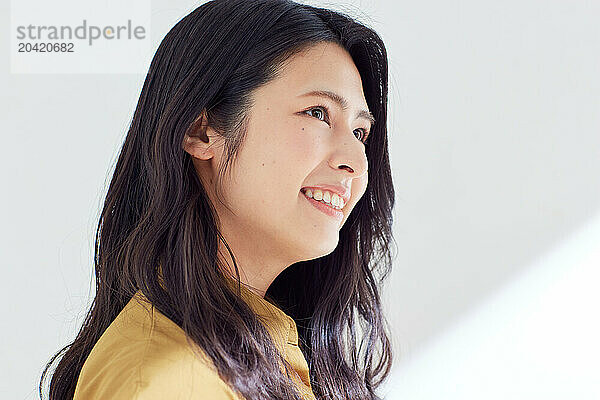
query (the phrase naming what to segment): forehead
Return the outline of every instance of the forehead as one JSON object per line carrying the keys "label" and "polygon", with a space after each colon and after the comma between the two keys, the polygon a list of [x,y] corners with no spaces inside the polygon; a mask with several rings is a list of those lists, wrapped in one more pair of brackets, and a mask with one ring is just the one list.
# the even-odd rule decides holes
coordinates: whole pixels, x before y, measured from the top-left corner
{"label": "forehead", "polygon": [[300,52],[295,54],[288,59],[280,71],[279,77],[264,87],[267,90],[284,92],[294,97],[316,90],[324,90],[340,94],[347,99],[350,107],[355,108],[367,108],[362,87],[362,82],[360,74],[347,50],[335,43],[324,42],[309,47]]}

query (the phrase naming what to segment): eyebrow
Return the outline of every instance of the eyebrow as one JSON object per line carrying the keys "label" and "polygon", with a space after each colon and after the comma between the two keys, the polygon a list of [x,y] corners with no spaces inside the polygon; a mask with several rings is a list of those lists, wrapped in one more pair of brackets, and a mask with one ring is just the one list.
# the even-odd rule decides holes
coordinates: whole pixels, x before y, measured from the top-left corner
{"label": "eyebrow", "polygon": [[[311,96],[324,97],[328,98],[339,105],[343,110],[348,110],[348,102],[345,98],[334,92],[326,90],[314,90],[300,95],[299,97]],[[363,118],[370,121],[371,125],[375,124],[375,119],[371,112],[367,110],[361,109],[356,113],[356,118]]]}

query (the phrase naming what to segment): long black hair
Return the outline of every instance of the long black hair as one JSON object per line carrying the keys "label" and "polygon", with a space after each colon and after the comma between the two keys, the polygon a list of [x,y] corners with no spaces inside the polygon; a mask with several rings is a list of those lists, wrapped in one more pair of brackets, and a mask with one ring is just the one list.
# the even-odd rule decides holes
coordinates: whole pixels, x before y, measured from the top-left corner
{"label": "long black hair", "polygon": [[[189,338],[211,358],[223,379],[246,399],[300,399],[289,377],[279,367],[282,359],[266,330],[250,308],[226,282],[217,252],[220,239],[227,245],[218,228],[218,217],[183,145],[185,133],[204,109],[209,123],[225,140],[226,158],[218,173],[223,175],[243,141],[252,91],[276,78],[290,56],[320,42],[338,43],[349,52],[360,74],[366,101],[376,120],[366,147],[369,176],[367,188],[341,229],[338,246],[329,255],[291,265],[276,278],[265,294],[297,322],[300,346],[308,362],[312,389],[318,399],[380,399],[375,391],[389,373],[392,361],[392,349],[378,291],[391,270],[392,218],[394,192],[388,154],[387,117],[388,68],[385,44],[375,31],[342,13],[283,0],[212,0],[200,6],[177,23],[163,39],[151,63],[134,115],[116,164],[97,227],[95,245],[96,296],[75,340],[56,353],[47,364],[40,379],[39,398],[50,366],[59,358],[49,385],[49,400],[72,398],[80,371],[95,343],[135,293],[140,289],[156,308],[183,329]],[[165,280],[158,282],[159,265]]]}

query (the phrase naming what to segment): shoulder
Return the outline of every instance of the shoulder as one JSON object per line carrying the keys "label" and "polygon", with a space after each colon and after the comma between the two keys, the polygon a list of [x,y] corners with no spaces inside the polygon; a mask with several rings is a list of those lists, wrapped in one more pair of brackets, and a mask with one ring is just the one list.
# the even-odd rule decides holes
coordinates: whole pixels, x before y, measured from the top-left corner
{"label": "shoulder", "polygon": [[135,295],[100,338],[85,361],[76,386],[74,400],[119,399],[157,400],[162,399],[197,399],[236,400],[240,399],[220,377],[211,360],[198,348],[195,352],[187,341],[183,330],[149,304],[142,301],[142,297]]}

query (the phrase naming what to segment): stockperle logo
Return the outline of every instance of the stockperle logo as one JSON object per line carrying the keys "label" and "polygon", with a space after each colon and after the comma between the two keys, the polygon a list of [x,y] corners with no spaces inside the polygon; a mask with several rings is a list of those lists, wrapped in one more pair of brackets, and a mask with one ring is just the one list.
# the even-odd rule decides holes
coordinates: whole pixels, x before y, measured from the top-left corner
{"label": "stockperle logo", "polygon": [[67,25],[58,26],[52,25],[38,25],[16,26],[17,40],[28,40],[43,41],[47,40],[54,41],[60,40],[61,41],[77,39],[86,41],[89,46],[93,45],[94,41],[99,40],[119,40],[123,39],[130,40],[142,40],[146,38],[146,30],[144,26],[132,24],[132,20],[128,19],[126,24],[122,25],[107,25],[101,26],[89,24],[84,18],[82,24],[74,27]]}

